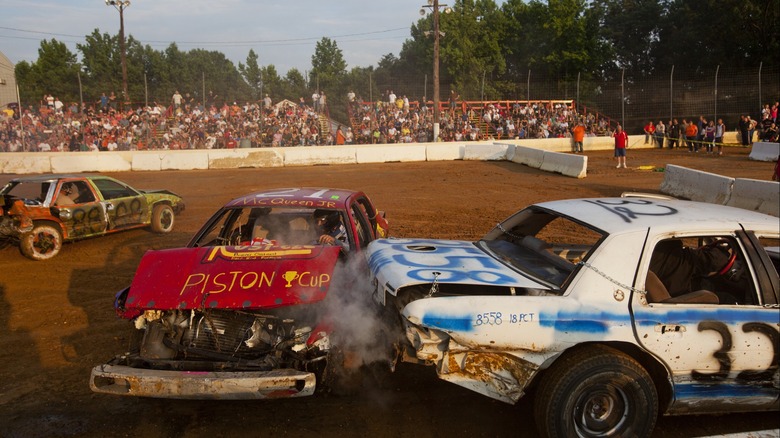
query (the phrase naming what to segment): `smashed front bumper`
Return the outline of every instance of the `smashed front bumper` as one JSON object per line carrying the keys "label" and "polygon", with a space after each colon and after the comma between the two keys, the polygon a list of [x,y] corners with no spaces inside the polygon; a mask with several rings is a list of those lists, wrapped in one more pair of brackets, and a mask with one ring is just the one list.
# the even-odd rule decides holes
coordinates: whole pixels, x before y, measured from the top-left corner
{"label": "smashed front bumper", "polygon": [[202,372],[158,370],[135,368],[123,365],[110,365],[106,364],[93,368],[90,380],[91,391],[107,394],[176,399],[207,399],[230,400],[265,399],[300,397],[312,395],[315,391],[316,379],[314,374],[292,369],[280,369],[268,371],[244,372]]}

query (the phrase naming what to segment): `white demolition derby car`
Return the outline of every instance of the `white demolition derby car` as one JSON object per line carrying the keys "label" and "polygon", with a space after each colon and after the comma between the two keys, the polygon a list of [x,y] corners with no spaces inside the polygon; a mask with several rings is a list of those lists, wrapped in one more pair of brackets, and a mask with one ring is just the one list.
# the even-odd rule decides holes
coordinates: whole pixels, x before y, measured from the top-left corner
{"label": "white demolition derby car", "polygon": [[402,360],[435,366],[440,378],[510,404],[530,392],[537,426],[543,436],[650,436],[658,415],[774,410],[780,407],[778,279],[780,224],[778,218],[735,208],[638,194],[619,198],[565,200],[535,204],[509,217],[477,242],[412,239],[380,239],[369,245],[369,260],[376,287],[375,296],[403,327]]}

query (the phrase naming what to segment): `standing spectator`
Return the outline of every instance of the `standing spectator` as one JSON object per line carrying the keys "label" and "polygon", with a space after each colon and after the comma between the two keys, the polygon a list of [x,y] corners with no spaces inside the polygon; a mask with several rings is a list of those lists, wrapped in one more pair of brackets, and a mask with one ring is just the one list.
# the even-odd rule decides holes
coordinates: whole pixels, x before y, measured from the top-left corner
{"label": "standing spectator", "polygon": [[754,134],[757,124],[758,124],[756,120],[751,119],[750,115],[746,116],[746,117],[748,124],[748,145],[752,147]]}
{"label": "standing spectator", "polygon": [[178,90],[176,90],[172,97],[172,102],[174,107],[174,111],[178,110],[181,107],[183,98],[181,94],[180,94]]}
{"label": "standing spectator", "polygon": [[272,101],[268,94],[265,94],[265,96],[263,100],[264,109],[266,110],[270,110],[272,105]]}
{"label": "standing spectator", "polygon": [[725,125],[722,120],[723,119],[719,118],[716,125],[715,134],[715,143],[718,149],[718,155],[721,156],[723,155],[722,151],[723,141],[723,137],[725,133],[726,129]]}
{"label": "standing spectator", "polygon": [[628,143],[628,135],[623,130],[622,126],[618,124],[615,132],[613,136],[615,140],[615,146],[614,155],[617,159],[617,168],[626,168],[626,150]]}
{"label": "standing spectator", "polygon": [[54,108],[55,114],[60,115],[62,115],[64,106],[63,102],[57,97],[55,97],[54,100]]}
{"label": "standing spectator", "polygon": [[315,112],[320,112],[320,106],[319,108],[320,100],[320,95],[319,93],[316,89],[312,95],[312,105]]}
{"label": "standing spectator", "polygon": [[698,148],[702,146],[705,136],[705,129],[708,124],[707,120],[702,116],[700,116],[696,126],[697,126],[697,132],[696,141],[697,141],[695,149],[698,150]]}
{"label": "standing spectator", "polygon": [[319,108],[320,112],[327,112],[327,108],[326,93],[323,91],[320,92],[319,104]]}
{"label": "standing spectator", "polygon": [[749,136],[749,121],[746,115],[741,115],[738,127],[740,134],[741,143],[744,148],[750,145],[749,139],[748,134]]}
{"label": "standing spectator", "polygon": [[696,138],[698,130],[696,125],[691,121],[687,123],[685,130],[685,134],[688,147],[688,152],[698,152],[698,145],[696,142]]}
{"label": "standing spectator", "polygon": [[454,116],[454,112],[457,105],[457,101],[459,97],[455,90],[451,90],[449,101],[450,110],[451,116]]}
{"label": "standing spectator", "polygon": [[706,144],[706,149],[708,154],[711,154],[713,151],[713,144],[715,140],[715,136],[716,128],[714,123],[711,119],[704,129],[705,133],[704,134],[704,140]]}
{"label": "standing spectator", "polygon": [[650,121],[644,126],[645,140],[645,144],[649,144],[653,138],[653,137],[655,130],[655,126],[652,120],[648,120]]}
{"label": "standing spectator", "polygon": [[335,137],[335,144],[338,145],[344,145],[346,141],[346,138],[342,130],[342,127],[339,125],[336,132]]}
{"label": "standing spectator", "polygon": [[108,102],[109,104],[108,96],[104,93],[103,92],[100,98],[101,112],[106,113],[108,110]]}
{"label": "standing spectator", "polygon": [[585,127],[580,121],[572,130],[572,134],[574,150],[575,153],[583,153],[583,143],[585,132]]}
{"label": "standing spectator", "polygon": [[669,132],[667,146],[670,149],[674,149],[678,145],[678,141],[680,136],[680,126],[677,119],[670,120],[669,128]]}
{"label": "standing spectator", "polygon": [[656,148],[663,149],[664,144],[664,140],[666,132],[666,126],[661,119],[655,127],[655,136]]}

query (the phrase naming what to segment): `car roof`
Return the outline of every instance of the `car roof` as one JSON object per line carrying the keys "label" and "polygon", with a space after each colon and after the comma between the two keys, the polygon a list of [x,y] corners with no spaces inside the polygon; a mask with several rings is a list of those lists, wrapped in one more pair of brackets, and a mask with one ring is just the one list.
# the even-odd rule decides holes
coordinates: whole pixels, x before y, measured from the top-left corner
{"label": "car roof", "polygon": [[684,200],[643,197],[617,198],[588,198],[553,201],[533,205],[550,210],[590,225],[611,234],[623,233],[652,228],[655,232],[698,230],[702,231],[711,230],[736,229],[740,223],[748,229],[773,233],[780,233],[780,219],[769,215],[729,206]]}
{"label": "car roof", "polygon": [[91,174],[41,174],[39,175],[27,176],[15,178],[12,179],[11,182],[23,182],[27,183],[36,182],[44,182],[62,179],[85,178],[93,178],[102,177],[101,175]]}
{"label": "car roof", "polygon": [[339,209],[346,209],[350,199],[363,192],[342,189],[307,187],[298,188],[276,188],[250,193],[234,199],[225,204],[225,207],[265,206],[282,207],[305,207]]}

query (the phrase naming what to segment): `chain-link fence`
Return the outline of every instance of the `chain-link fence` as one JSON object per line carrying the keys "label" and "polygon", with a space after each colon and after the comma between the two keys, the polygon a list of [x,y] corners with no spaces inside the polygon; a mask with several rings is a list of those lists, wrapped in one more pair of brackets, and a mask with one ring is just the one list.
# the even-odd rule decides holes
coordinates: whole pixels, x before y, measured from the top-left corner
{"label": "chain-link fence", "polygon": [[[619,77],[607,79],[582,79],[584,75],[574,75],[572,79],[566,80],[536,74],[530,70],[514,83],[497,85],[492,78],[486,75],[476,80],[470,91],[457,90],[460,98],[469,101],[492,100],[574,100],[579,111],[594,112],[607,119],[623,124],[629,133],[640,133],[648,120],[697,119],[701,116],[711,119],[723,118],[728,130],[734,130],[741,114],[748,115],[760,121],[761,110],[764,105],[771,105],[780,100],[780,66],[758,66],[750,70],[721,66],[691,70],[685,66],[658,73],[645,79],[633,81]],[[370,94],[366,87],[362,98],[377,101],[390,88],[398,95],[405,95],[414,101],[426,96],[430,102],[433,84],[430,74],[422,78],[411,75],[407,77],[397,77],[373,80]],[[445,79],[440,81],[441,101],[446,102],[455,84]]]}

